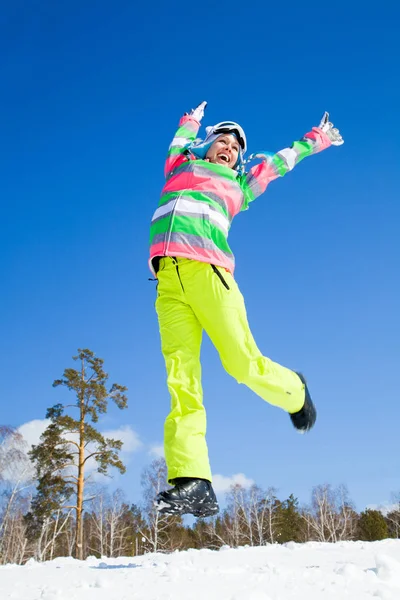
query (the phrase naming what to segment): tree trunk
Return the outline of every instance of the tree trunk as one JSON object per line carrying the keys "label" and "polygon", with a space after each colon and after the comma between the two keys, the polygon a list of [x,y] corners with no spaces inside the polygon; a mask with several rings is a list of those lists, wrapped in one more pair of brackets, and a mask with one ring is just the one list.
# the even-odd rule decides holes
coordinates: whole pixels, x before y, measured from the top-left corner
{"label": "tree trunk", "polygon": [[56,522],[55,520],[53,535],[50,548],[50,560],[53,560],[55,546],[55,542],[57,537],[57,531],[60,513],[60,510],[57,511]]}
{"label": "tree trunk", "polygon": [[78,470],[77,495],[76,518],[76,529],[75,552],[76,558],[79,560],[83,560],[83,531],[82,522],[83,502],[84,480],[84,423],[81,419],[80,430],[79,461]]}
{"label": "tree trunk", "polygon": [[[84,392],[80,396],[80,416],[79,439],[79,455],[78,470],[77,493],[76,516],[76,529],[75,552],[75,557],[79,560],[83,560],[83,532],[82,521],[83,503],[84,481],[85,437],[84,438],[85,430],[85,410],[84,401],[85,403]],[[85,381],[85,374],[84,361],[82,361],[82,381]]]}

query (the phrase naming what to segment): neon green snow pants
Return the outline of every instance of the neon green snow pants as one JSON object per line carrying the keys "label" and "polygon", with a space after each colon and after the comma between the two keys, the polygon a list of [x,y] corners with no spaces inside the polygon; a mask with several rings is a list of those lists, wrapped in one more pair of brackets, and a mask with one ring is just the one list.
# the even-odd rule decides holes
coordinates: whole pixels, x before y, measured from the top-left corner
{"label": "neon green snow pants", "polygon": [[167,257],[161,258],[158,274],[158,295],[156,303],[161,339],[162,352],[166,362],[167,382],[171,398],[171,411],[166,419],[164,431],[164,445],[169,481],[179,477],[194,477],[212,480],[205,435],[206,431],[206,415],[204,406],[201,379],[200,349],[203,328],[219,353],[223,366],[238,382],[246,385],[264,400],[291,413],[297,412],[304,404],[305,396],[304,385],[296,373],[272,361],[260,353],[250,331],[243,297],[232,275],[219,267],[216,272],[210,264],[188,259]]}

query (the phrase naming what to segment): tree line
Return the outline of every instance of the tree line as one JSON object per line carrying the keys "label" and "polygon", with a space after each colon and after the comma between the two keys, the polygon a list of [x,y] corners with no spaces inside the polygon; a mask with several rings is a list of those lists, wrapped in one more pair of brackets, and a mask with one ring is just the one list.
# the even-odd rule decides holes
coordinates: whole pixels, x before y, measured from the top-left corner
{"label": "tree line", "polygon": [[[246,488],[239,485],[232,486],[226,497],[226,506],[217,517],[198,520],[192,525],[185,524],[181,517],[162,516],[154,508],[154,498],[165,485],[167,473],[164,459],[154,460],[142,473],[142,498],[140,504],[130,504],[119,489],[112,493],[92,481],[90,476],[94,465],[99,473],[108,474],[111,466],[122,473],[126,470],[119,456],[122,441],[104,437],[95,427],[100,415],[106,412],[110,399],[121,409],[127,408],[126,387],[115,383],[107,387],[108,376],[103,367],[103,361],[87,349],[79,350],[74,358],[79,368],[66,368],[62,378],[54,381],[54,387],[63,386],[74,394],[74,402],[66,404],[58,404],[48,409],[46,416],[50,421],[38,444],[27,453],[21,435],[10,427],[0,426],[0,564],[12,563],[23,564],[31,558],[41,561],[68,555],[82,560],[91,555],[98,557],[135,556],[150,552],[170,552],[178,549],[199,548],[219,549],[223,546],[259,546],[275,543],[318,541],[331,542],[346,540],[375,540],[400,537],[400,495],[387,516],[374,509],[357,513],[345,486],[319,485],[312,490],[310,505],[301,507],[294,494],[281,500],[274,488],[263,489],[256,485]],[[90,472],[87,468],[89,460],[93,464]]]}

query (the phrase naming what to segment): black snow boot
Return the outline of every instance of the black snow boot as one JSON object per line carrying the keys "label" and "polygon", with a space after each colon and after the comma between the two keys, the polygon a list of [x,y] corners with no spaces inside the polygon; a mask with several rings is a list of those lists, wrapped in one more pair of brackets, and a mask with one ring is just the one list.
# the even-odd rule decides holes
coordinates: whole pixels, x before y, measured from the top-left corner
{"label": "black snow boot", "polygon": [[305,386],[305,402],[302,408],[298,412],[290,414],[291,420],[294,426],[300,433],[304,433],[310,430],[314,426],[317,416],[316,409],[313,403],[304,377],[301,373],[297,372],[297,374]]}
{"label": "black snow boot", "polygon": [[217,514],[219,510],[218,503],[214,491],[210,482],[203,479],[182,477],[173,480],[174,487],[158,494],[156,499],[155,504],[159,512],[163,514],[174,515],[191,514],[197,517],[208,517]]}

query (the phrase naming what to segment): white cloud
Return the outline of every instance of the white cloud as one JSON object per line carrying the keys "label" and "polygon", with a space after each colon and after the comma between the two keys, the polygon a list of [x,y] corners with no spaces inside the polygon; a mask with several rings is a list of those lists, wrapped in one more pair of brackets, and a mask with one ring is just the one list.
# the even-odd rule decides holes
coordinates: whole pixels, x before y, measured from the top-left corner
{"label": "white cloud", "polygon": [[[123,445],[120,452],[120,457],[125,466],[129,465],[130,459],[130,455],[141,448],[143,444],[139,438],[139,436],[129,425],[125,425],[113,430],[100,431],[103,437],[122,441]],[[91,457],[87,462],[85,468],[86,473],[88,473],[94,481],[107,483],[109,482],[109,478],[97,472],[98,465],[94,457]],[[87,447],[87,453],[89,454],[95,451],[95,445],[90,443]],[[110,474],[115,477],[116,471],[111,469]]]}
{"label": "white cloud", "polygon": [[[104,431],[101,432],[105,438],[111,438],[123,441],[123,446],[121,450],[121,457],[124,463],[128,462],[130,454],[140,449],[143,445],[138,435],[128,424],[117,429]],[[18,432],[22,435],[27,445],[26,451],[29,451],[33,445],[40,443],[40,437],[51,421],[47,418],[42,420],[33,420],[23,424],[18,428]],[[93,472],[97,470],[97,464],[94,458],[90,458],[85,465],[85,472],[88,474],[93,473],[97,480],[97,474]],[[77,434],[70,435],[66,434],[66,439],[77,442],[79,438]],[[88,444],[87,451],[88,454],[95,451],[95,444]],[[71,450],[76,453],[76,447],[71,445]],[[104,478],[105,481],[109,479]]]}
{"label": "white cloud", "polygon": [[51,419],[44,419],[40,420],[36,419],[25,423],[18,428],[18,432],[21,434],[28,445],[30,450],[32,445],[37,445],[40,441],[40,437],[49,424]]}
{"label": "white cloud", "polygon": [[229,477],[217,474],[213,475],[213,480],[212,484],[215,492],[220,493],[225,493],[229,491],[232,486],[236,485],[240,485],[245,488],[251,487],[254,483],[254,481],[248,478],[242,473],[238,473]]}
{"label": "white cloud", "polygon": [[143,446],[138,434],[128,425],[126,425],[114,430],[110,430],[102,432],[102,435],[106,438],[111,438],[123,441],[123,446],[121,451],[125,453],[131,453],[136,451]]}
{"label": "white cloud", "polygon": [[164,446],[161,444],[157,445],[155,445],[151,446],[149,450],[149,454],[157,458],[163,458],[165,457]]}
{"label": "white cloud", "polygon": [[[117,429],[104,431],[100,433],[106,438],[112,438],[124,441],[122,451],[125,453],[131,453],[141,448],[143,444],[139,438],[139,436],[128,424]],[[50,419],[44,419],[42,420],[33,420],[22,425],[18,429],[18,431],[23,437],[30,449],[31,445],[37,445],[40,441],[40,437],[50,423]],[[78,438],[76,434],[68,436],[66,438],[77,442]]]}

